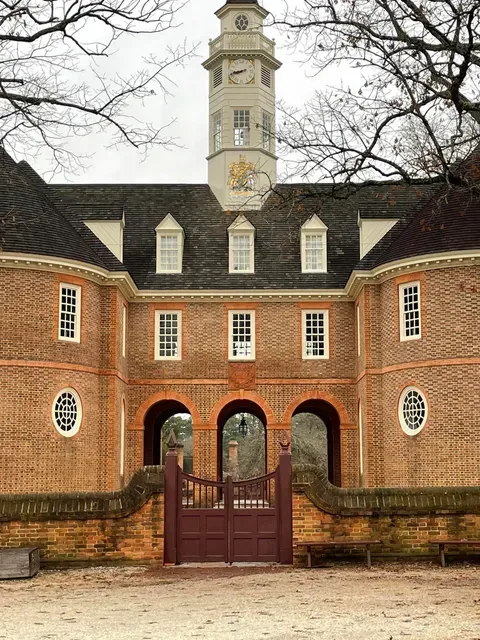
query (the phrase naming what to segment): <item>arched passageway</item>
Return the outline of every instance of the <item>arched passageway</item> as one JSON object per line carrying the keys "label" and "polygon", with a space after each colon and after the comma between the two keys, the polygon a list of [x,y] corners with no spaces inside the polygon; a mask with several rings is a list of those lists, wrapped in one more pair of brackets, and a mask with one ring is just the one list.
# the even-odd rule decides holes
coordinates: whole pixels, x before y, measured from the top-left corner
{"label": "arched passageway", "polygon": [[170,430],[174,430],[179,446],[183,444],[183,448],[179,448],[180,457],[183,461],[182,466],[186,472],[191,472],[193,467],[193,446],[192,419],[189,409],[181,401],[165,399],[158,402],[151,406],[145,415],[144,424],[144,465],[163,465],[167,448],[166,443]]}
{"label": "arched passageway", "polygon": [[[267,443],[266,432],[267,418],[263,409],[254,402],[246,399],[236,399],[225,405],[218,414],[217,425],[217,471],[218,479],[223,479],[224,473],[229,473],[236,479],[245,479],[262,475],[266,473],[266,455]],[[233,441],[237,443],[237,447],[232,446]]]}
{"label": "arched passageway", "polygon": [[[326,459],[329,481],[336,486],[341,486],[341,460],[340,437],[340,417],[335,407],[325,400],[317,399],[311,399],[303,402],[296,407],[292,416],[292,440],[294,444],[292,457],[294,465],[299,456],[298,449],[299,445],[305,447],[303,458],[307,458],[321,455],[322,440],[326,445]],[[307,453],[308,438],[317,439],[311,442],[311,451]],[[296,428],[304,432],[296,434]]]}

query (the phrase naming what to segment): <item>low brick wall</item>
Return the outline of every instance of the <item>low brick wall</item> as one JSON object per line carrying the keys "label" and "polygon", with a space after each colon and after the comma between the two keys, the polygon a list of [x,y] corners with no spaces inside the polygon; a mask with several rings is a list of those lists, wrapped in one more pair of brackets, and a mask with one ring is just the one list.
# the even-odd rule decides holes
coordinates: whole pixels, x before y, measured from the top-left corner
{"label": "low brick wall", "polygon": [[57,563],[82,562],[106,563],[114,561],[147,562],[162,562],[164,541],[163,477],[159,468],[151,467],[137,472],[124,490],[111,493],[20,495],[0,496],[0,547],[38,546],[41,550],[41,562],[53,561]]}
{"label": "low brick wall", "polygon": [[[428,540],[438,538],[463,539],[480,539],[480,487],[438,487],[414,489],[395,488],[385,489],[342,489],[329,484],[326,470],[310,468],[296,468],[294,476],[293,513],[295,563],[302,563],[306,551],[295,547],[295,543],[310,540],[326,541],[339,539],[347,541],[362,539],[377,539],[382,541],[382,546],[376,547],[374,553],[396,556],[400,555],[421,556],[438,552],[438,548],[429,544]],[[359,552],[354,548],[347,548],[334,553],[350,554]]]}
{"label": "low brick wall", "polygon": [[[0,496],[0,547],[39,546],[42,561],[67,562],[162,562],[164,541],[163,473],[159,467],[146,467],[134,474],[129,485],[121,491],[109,493],[16,495]],[[370,538],[380,539],[384,544],[375,552],[389,555],[425,555],[435,550],[428,543],[429,538],[480,538],[480,487],[413,489],[341,489],[330,484],[324,471],[311,468],[296,468],[294,475],[293,516],[294,541],[343,539],[347,541]],[[300,564],[306,552],[295,548],[295,561]],[[348,549],[345,553],[356,553],[355,549]]]}

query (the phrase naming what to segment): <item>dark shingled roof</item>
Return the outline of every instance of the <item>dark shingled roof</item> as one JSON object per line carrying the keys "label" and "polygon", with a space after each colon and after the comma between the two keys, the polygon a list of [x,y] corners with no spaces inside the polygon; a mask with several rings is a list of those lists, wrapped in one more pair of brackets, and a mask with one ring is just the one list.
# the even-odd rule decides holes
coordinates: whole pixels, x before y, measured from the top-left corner
{"label": "dark shingled roof", "polygon": [[[170,184],[48,185],[24,162],[17,164],[4,152],[0,152],[0,250],[27,253],[77,260],[113,271],[128,271],[140,289],[176,290],[329,289],[343,288],[354,269],[366,270],[394,260],[437,252],[480,248],[480,201],[473,191],[456,189],[445,192],[443,187],[384,184],[380,186],[360,186],[345,199],[330,185],[279,184],[260,211],[242,212],[255,228],[255,274],[228,274],[228,230],[238,213],[223,211],[209,186],[204,184]],[[170,213],[186,232],[182,274],[156,274],[156,226]],[[302,225],[316,213],[328,228],[328,272],[324,274],[301,274],[300,235]],[[83,223],[87,220],[120,220],[125,217],[124,240],[124,260],[123,265]],[[382,218],[398,219],[397,225],[360,261],[358,215],[365,219]]]}
{"label": "dark shingled roof", "polygon": [[26,163],[17,163],[0,147],[0,250],[4,251],[44,255],[76,260],[105,268],[113,267],[102,259],[105,248],[85,226],[81,229],[76,227],[75,223],[68,220],[54,205],[45,192],[46,185]]}

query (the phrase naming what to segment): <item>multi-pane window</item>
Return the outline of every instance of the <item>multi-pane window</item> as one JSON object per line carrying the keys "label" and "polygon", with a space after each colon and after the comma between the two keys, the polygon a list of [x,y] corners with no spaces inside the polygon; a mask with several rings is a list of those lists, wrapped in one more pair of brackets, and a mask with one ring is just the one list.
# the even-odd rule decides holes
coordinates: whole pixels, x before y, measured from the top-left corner
{"label": "multi-pane window", "polygon": [[400,397],[398,410],[399,418],[403,431],[409,435],[415,435],[422,430],[426,423],[428,415],[428,410],[426,398],[420,390],[414,387],[406,387],[403,391]]}
{"label": "multi-pane window", "polygon": [[214,152],[221,150],[222,146],[222,115],[221,110],[213,115],[213,148]]}
{"label": "multi-pane window", "polygon": [[328,332],[328,319],[329,315],[327,310],[317,311],[303,311],[303,359],[328,359],[329,355]]}
{"label": "multi-pane window", "polygon": [[229,359],[255,359],[255,311],[229,311]]}
{"label": "multi-pane window", "polygon": [[305,263],[305,271],[324,271],[324,258],[323,254],[324,244],[324,234],[305,234],[304,241]]}
{"label": "multi-pane window", "polygon": [[155,356],[157,360],[176,359],[181,359],[181,311],[156,311],[156,333]]}
{"label": "multi-pane window", "polygon": [[421,337],[420,292],[420,285],[417,281],[400,286],[399,291],[400,296],[401,334],[401,340],[406,340],[417,339]]}
{"label": "multi-pane window", "polygon": [[234,110],[234,146],[248,146],[250,142],[250,110]]}
{"label": "multi-pane window", "polygon": [[252,240],[252,234],[241,235],[239,234],[233,234],[231,239],[232,245],[232,271],[252,271],[251,259],[252,255],[252,248],[251,244]]}
{"label": "multi-pane window", "polygon": [[240,31],[244,31],[248,29],[249,23],[248,17],[244,14],[241,14],[237,16],[235,20],[235,24],[236,28]]}
{"label": "multi-pane window", "polygon": [[178,234],[172,234],[170,235],[164,235],[160,236],[160,272],[178,272],[179,254],[179,238]]}
{"label": "multi-pane window", "polygon": [[68,388],[58,393],[53,403],[52,410],[52,416],[55,427],[60,434],[66,437],[71,437],[76,434],[79,430],[82,418],[82,407],[80,398],[74,389]]}
{"label": "multi-pane window", "polygon": [[81,291],[80,287],[68,284],[60,284],[59,315],[59,339],[69,341],[80,342],[80,317]]}
{"label": "multi-pane window", "polygon": [[272,139],[272,132],[273,118],[271,114],[263,110],[262,121],[262,145],[264,150],[271,151]]}

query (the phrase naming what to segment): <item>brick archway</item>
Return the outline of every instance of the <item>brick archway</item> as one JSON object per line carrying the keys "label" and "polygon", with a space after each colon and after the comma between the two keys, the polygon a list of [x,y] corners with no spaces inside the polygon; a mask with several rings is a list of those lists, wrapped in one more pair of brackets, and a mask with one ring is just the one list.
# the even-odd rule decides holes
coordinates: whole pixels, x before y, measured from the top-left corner
{"label": "brick archway", "polygon": [[345,449],[346,443],[345,438],[346,430],[355,427],[350,422],[347,410],[341,401],[330,394],[316,390],[301,393],[291,401],[284,415],[284,422],[290,429],[292,418],[299,413],[312,414],[320,418],[326,427],[327,447],[328,478],[331,483],[338,486],[344,486],[347,480],[345,466],[347,462]]}
{"label": "brick archway", "polygon": [[290,402],[284,415],[283,422],[285,425],[289,425],[296,410],[299,406],[305,402],[319,400],[332,405],[339,415],[340,422],[340,426],[347,425],[351,423],[346,409],[342,402],[340,401],[334,396],[330,394],[316,390],[307,391],[297,396]]}
{"label": "brick archway", "polygon": [[199,412],[194,403],[189,397],[183,394],[167,390],[155,393],[142,403],[137,411],[133,425],[133,429],[138,430],[143,430],[145,426],[145,418],[149,410],[156,404],[163,401],[175,401],[184,405],[188,410],[192,418],[193,425],[197,425],[201,422]]}
{"label": "brick archway", "polygon": [[248,391],[240,391],[236,392],[230,392],[218,401],[213,408],[210,415],[209,423],[212,425],[217,425],[220,414],[226,406],[234,402],[245,401],[250,402],[258,406],[263,412],[265,416],[267,424],[264,426],[268,427],[276,422],[273,412],[267,402],[257,393]]}

